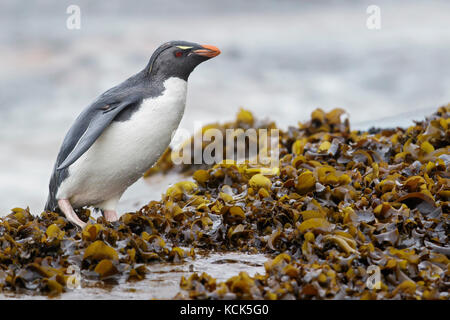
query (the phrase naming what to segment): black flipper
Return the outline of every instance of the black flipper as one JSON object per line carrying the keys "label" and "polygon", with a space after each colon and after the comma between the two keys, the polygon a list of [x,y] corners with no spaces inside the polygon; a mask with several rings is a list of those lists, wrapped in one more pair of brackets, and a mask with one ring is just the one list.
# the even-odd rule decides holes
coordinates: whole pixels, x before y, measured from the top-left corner
{"label": "black flipper", "polygon": [[93,114],[88,126],[77,142],[74,148],[64,160],[56,169],[59,170],[66,168],[72,164],[87,151],[102,133],[109,125],[117,115],[119,113],[128,106],[134,103],[133,101],[126,101],[119,104],[112,105],[108,105],[103,107],[98,110]]}

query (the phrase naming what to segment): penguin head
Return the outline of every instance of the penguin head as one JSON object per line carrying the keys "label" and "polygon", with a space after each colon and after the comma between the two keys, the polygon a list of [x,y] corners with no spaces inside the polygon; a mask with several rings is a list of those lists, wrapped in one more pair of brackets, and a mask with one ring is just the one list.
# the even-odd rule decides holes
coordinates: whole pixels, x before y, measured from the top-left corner
{"label": "penguin head", "polygon": [[152,77],[154,76],[161,79],[166,79],[172,77],[176,77],[187,80],[190,74],[195,68],[199,64],[220,54],[220,51],[217,47],[209,45],[202,45],[195,43],[183,41],[172,41],[163,44],[154,52],[147,67],[147,74]]}

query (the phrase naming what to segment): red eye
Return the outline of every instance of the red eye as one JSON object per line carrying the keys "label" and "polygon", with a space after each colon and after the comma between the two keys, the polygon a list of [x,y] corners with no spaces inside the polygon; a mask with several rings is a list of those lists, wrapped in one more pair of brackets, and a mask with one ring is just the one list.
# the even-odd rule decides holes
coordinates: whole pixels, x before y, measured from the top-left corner
{"label": "red eye", "polygon": [[184,54],[180,51],[177,51],[175,54],[176,57],[180,57]]}

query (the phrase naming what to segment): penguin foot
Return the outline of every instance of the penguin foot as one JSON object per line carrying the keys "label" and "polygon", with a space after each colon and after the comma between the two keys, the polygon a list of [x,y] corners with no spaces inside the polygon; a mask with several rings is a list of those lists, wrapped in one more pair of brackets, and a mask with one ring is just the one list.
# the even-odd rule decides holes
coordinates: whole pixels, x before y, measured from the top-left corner
{"label": "penguin foot", "polygon": [[117,212],[114,210],[104,210],[103,213],[104,218],[108,221],[111,222],[117,221],[118,219]]}
{"label": "penguin foot", "polygon": [[79,218],[74,211],[68,199],[61,199],[59,200],[58,201],[58,205],[59,207],[65,215],[68,220],[73,224],[83,229],[87,224],[80,219]]}

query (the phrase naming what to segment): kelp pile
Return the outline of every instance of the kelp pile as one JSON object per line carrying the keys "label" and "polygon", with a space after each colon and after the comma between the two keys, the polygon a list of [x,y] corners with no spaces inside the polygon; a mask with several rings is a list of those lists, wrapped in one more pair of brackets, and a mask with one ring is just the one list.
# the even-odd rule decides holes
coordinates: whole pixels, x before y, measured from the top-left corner
{"label": "kelp pile", "polygon": [[[195,273],[180,281],[181,292],[175,298],[204,299],[396,299],[449,299],[450,279],[449,209],[450,187],[449,173],[450,105],[438,109],[433,116],[406,129],[374,129],[367,132],[350,131],[349,120],[342,121],[343,110],[337,109],[327,113],[319,109],[313,112],[309,121],[279,132],[280,163],[276,170],[269,170],[244,162],[227,161],[197,170],[192,175],[193,181],[180,182],[168,188],[160,201],[152,201],[137,212],[124,214],[118,223],[110,224],[101,217],[79,232],[57,213],[46,212],[36,219],[26,209],[16,209],[0,222],[0,290],[54,295],[70,289],[73,266],[78,268],[82,285],[138,280],[145,278],[146,264],[161,261],[179,261],[188,256],[195,258],[196,251],[221,251],[264,252],[274,257],[265,264],[266,274],[250,276],[244,272],[221,283],[208,275]],[[257,127],[250,112],[241,111],[236,122],[225,126],[236,128]],[[177,170],[166,155],[153,172]],[[89,219],[89,210],[82,210],[83,219]]]}
{"label": "kelp pile", "polygon": [[90,210],[82,210],[78,213],[84,221],[90,220],[90,224],[82,230],[77,229],[63,217],[53,212],[45,212],[39,217],[32,216],[28,209],[15,208],[11,214],[1,219],[0,230],[0,291],[31,294],[44,294],[54,296],[80,285],[84,287],[97,286],[144,279],[147,272],[146,264],[155,261],[173,261],[177,262],[193,253],[166,244],[159,234],[164,223],[162,217],[150,215],[146,216],[128,213],[122,216],[119,223],[109,223],[102,217],[95,220],[90,217]]}
{"label": "kelp pile", "polygon": [[[313,112],[310,121],[281,134],[280,171],[271,176],[259,174],[257,169],[233,163],[218,164],[207,170],[199,170],[192,174],[198,185],[189,184],[188,190],[172,190],[166,196],[165,205],[173,209],[171,213],[179,221],[178,232],[172,236],[173,242],[220,250],[234,249],[248,252],[267,252],[278,256],[266,264],[266,274],[250,277],[244,273],[218,284],[207,274],[192,276],[181,281],[181,288],[186,290],[188,298],[255,298],[260,299],[349,298],[393,299],[400,298],[448,299],[450,286],[449,247],[449,209],[450,185],[448,168],[450,163],[449,142],[450,106],[440,108],[431,118],[407,129],[371,130],[371,133],[350,131],[348,121],[341,122],[342,110],[337,109],[328,113],[318,110]],[[162,210],[161,203],[151,203],[147,210]],[[376,289],[367,287],[373,273]]]}
{"label": "kelp pile", "polygon": [[[191,174],[197,169],[205,169],[211,167],[204,162],[202,157],[196,161],[195,156],[196,152],[200,151],[200,155],[215,138],[208,132],[217,131],[223,137],[222,146],[223,151],[222,158],[237,161],[244,160],[244,157],[238,158],[240,151],[248,157],[250,155],[249,146],[251,143],[258,145],[263,138],[259,135],[261,129],[271,130],[276,128],[275,123],[268,120],[255,119],[252,113],[241,108],[236,116],[235,121],[225,123],[221,124],[217,123],[206,125],[200,131],[195,133],[192,137],[183,143],[179,148],[174,150],[170,147],[167,149],[155,165],[144,174],[144,177],[148,177],[157,173],[167,173],[171,171],[179,172],[187,174]],[[181,164],[175,165],[172,159],[184,158],[184,150],[188,152],[188,161],[183,161]],[[255,137],[246,135],[245,129],[255,129]],[[227,139],[233,139],[237,141],[243,138],[244,143],[227,143]],[[198,138],[198,143],[193,142],[195,138]],[[232,135],[227,135],[227,131],[231,131]]]}

